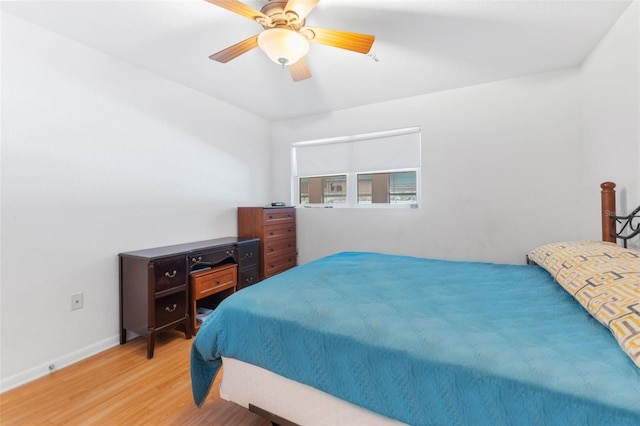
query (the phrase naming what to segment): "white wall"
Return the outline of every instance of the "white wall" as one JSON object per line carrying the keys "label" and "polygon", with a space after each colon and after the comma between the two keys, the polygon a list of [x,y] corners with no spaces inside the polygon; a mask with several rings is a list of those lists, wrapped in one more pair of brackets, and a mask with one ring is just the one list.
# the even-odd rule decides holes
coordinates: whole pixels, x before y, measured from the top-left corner
{"label": "white wall", "polygon": [[581,238],[580,223],[574,219],[580,216],[579,194],[581,169],[578,71],[570,69],[410,98],[298,119],[279,122],[274,125],[274,184],[277,199],[289,200],[290,143],[297,141],[418,125],[422,127],[423,207],[417,210],[299,209],[298,246],[302,263],[336,251],[351,250],[367,250],[441,258],[523,263],[525,254],[537,245],[555,240]]}
{"label": "white wall", "polygon": [[[2,13],[2,183],[1,348],[2,386],[3,390],[47,372],[51,362],[59,367],[118,343],[118,252],[236,235],[236,205],[265,204],[269,190],[269,122],[134,67],[14,17]],[[70,312],[70,295],[84,292],[84,309]]]}
{"label": "white wall", "polygon": [[[633,4],[581,68],[558,71],[276,123],[270,123],[10,16],[2,13],[2,59],[1,282],[0,389],[4,389],[47,372],[48,364],[64,365],[118,343],[117,252],[236,234],[235,207],[290,199],[290,142],[419,125],[423,128],[423,208],[416,210],[299,209],[298,214],[300,263],[337,251],[369,250],[443,258],[522,263],[525,253],[536,245],[560,239],[597,238],[599,182],[614,179],[623,191],[622,203],[638,204],[640,161],[638,86],[638,3]],[[70,312],[70,294],[83,291],[85,308]],[[604,167],[600,158],[609,156],[609,149],[620,153]]]}
{"label": "white wall", "polygon": [[377,210],[299,209],[298,244],[301,263],[341,250],[368,250],[442,258],[521,263],[526,252],[541,243],[569,239],[600,239],[600,182],[613,179],[619,186],[618,212],[628,212],[640,203],[639,4],[635,1],[579,69],[552,72],[499,82],[276,123],[274,130],[274,188],[279,199],[289,199],[289,144],[297,141],[416,125],[423,126],[423,208],[419,210]]}
{"label": "white wall", "polygon": [[635,1],[625,12],[590,55],[581,68],[581,120],[583,124],[584,174],[582,181],[585,206],[584,211],[592,214],[583,215],[584,234],[591,238],[600,238],[599,194],[593,193],[592,188],[605,181],[614,181],[617,185],[617,213],[627,214],[640,203],[640,5]]}

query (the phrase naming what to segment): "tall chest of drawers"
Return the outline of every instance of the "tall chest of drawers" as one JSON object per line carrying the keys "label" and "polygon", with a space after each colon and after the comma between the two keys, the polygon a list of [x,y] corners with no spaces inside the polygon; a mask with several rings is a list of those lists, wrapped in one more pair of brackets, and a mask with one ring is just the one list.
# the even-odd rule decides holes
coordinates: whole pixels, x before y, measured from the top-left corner
{"label": "tall chest of drawers", "polygon": [[293,267],[297,265],[296,226],[295,207],[238,207],[238,238],[260,238],[259,249],[260,280],[270,277]]}

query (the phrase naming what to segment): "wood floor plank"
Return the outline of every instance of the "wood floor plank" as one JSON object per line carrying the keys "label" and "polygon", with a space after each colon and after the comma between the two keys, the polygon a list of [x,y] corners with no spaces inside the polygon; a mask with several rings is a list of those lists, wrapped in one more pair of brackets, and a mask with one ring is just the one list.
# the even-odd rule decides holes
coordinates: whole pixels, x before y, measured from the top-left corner
{"label": "wood floor plank", "polygon": [[220,399],[218,390],[221,374],[216,380],[209,396],[200,409],[193,402],[190,385],[189,358],[192,340],[185,339],[183,333],[166,332],[157,335],[154,359],[146,360],[146,341],[140,338],[118,346],[19,387],[0,394],[0,422],[3,426],[44,424],[61,425],[198,425],[268,426],[269,422],[241,407]]}

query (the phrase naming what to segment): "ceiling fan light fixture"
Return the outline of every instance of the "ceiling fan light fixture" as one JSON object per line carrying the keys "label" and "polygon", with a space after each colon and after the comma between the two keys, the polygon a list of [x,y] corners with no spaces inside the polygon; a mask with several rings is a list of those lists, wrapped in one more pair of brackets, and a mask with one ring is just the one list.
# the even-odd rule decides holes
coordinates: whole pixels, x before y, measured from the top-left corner
{"label": "ceiling fan light fixture", "polygon": [[306,37],[296,31],[285,28],[272,28],[266,30],[259,34],[258,39],[258,45],[267,55],[271,60],[283,66],[293,64],[306,55],[309,49],[309,43]]}

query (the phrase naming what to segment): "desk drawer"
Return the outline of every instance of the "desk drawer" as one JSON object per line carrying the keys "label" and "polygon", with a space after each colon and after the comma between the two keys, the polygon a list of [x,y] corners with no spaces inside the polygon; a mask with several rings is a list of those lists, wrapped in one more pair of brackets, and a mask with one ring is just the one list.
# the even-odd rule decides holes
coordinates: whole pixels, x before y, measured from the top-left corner
{"label": "desk drawer", "polygon": [[250,245],[248,244],[238,245],[239,255],[238,261],[242,268],[250,266],[257,265],[259,256],[258,244],[257,242]]}
{"label": "desk drawer", "polygon": [[208,266],[219,264],[228,259],[232,259],[235,264],[235,251],[233,245],[219,249],[190,254],[188,258],[189,267],[192,269],[196,269]]}
{"label": "desk drawer", "polygon": [[155,329],[174,322],[179,321],[185,318],[187,305],[186,292],[183,291],[159,298],[155,300]]}
{"label": "desk drawer", "polygon": [[236,286],[237,280],[237,265],[235,264],[228,265],[217,267],[209,270],[197,272],[191,274],[191,279],[193,295],[192,297],[196,300],[200,299],[219,292]]}
{"label": "desk drawer", "polygon": [[173,288],[186,285],[187,281],[187,272],[185,256],[178,256],[155,261],[153,264],[155,283],[155,293]]}
{"label": "desk drawer", "polygon": [[259,281],[259,276],[257,268],[253,267],[255,268],[245,269],[247,270],[241,270],[239,274],[239,278],[237,286],[238,291],[246,287],[253,285]]}

